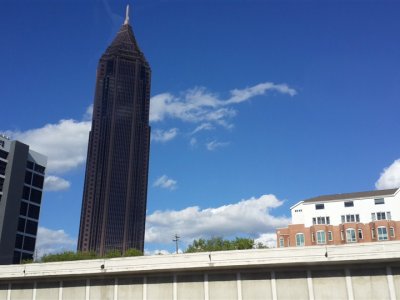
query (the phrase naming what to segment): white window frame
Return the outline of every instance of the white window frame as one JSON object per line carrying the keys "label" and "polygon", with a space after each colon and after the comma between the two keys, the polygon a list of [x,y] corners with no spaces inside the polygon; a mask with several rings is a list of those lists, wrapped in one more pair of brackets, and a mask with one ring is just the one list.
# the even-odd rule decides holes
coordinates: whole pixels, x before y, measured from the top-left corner
{"label": "white window frame", "polygon": [[[296,245],[297,247],[301,247],[305,245],[305,241],[304,234],[302,233],[297,233],[295,239],[296,237]],[[299,241],[300,236],[301,238]]]}
{"label": "white window frame", "polygon": [[279,239],[279,246],[280,248],[284,247],[284,239],[285,238],[281,237]]}
{"label": "white window frame", "polygon": [[327,237],[328,235],[328,241],[333,241],[333,235],[332,231],[328,231]]}
{"label": "white window frame", "polygon": [[[317,244],[326,244],[326,232],[322,230],[318,231],[317,232]],[[322,238],[323,236],[323,240]]]}
{"label": "white window frame", "polygon": [[[388,238],[388,234],[387,229],[385,226],[381,226],[377,228],[378,234],[378,240],[383,241],[390,239]],[[384,230],[385,232],[384,234],[383,232]],[[382,232],[380,232],[381,230]]]}
{"label": "white window frame", "polygon": [[357,242],[357,238],[355,229],[353,228],[347,228],[346,231],[346,242],[349,243],[355,243]]}

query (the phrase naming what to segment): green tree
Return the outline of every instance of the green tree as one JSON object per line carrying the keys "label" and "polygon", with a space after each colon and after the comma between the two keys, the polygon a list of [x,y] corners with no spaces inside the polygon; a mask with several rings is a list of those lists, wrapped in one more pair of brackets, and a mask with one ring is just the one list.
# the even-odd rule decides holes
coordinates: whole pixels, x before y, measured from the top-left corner
{"label": "green tree", "polygon": [[237,237],[233,240],[226,240],[221,237],[214,237],[208,240],[202,239],[194,240],[192,244],[186,249],[185,253],[203,252],[215,251],[238,250],[252,249],[257,248],[268,248],[261,243],[255,244],[254,240],[249,238],[243,238]]}

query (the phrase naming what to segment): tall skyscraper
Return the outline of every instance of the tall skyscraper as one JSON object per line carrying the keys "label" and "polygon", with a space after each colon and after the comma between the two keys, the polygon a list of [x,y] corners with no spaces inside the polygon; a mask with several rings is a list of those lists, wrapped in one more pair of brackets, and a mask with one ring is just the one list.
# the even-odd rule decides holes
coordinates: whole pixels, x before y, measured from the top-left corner
{"label": "tall skyscraper", "polygon": [[22,260],[33,259],[36,240],[44,179],[45,168],[47,164],[47,157],[29,149],[29,146],[18,141],[12,141],[0,134],[0,264],[20,263]]}
{"label": "tall skyscraper", "polygon": [[147,192],[150,133],[149,119],[150,83],[151,71],[148,63],[138,46],[129,22],[129,7],[127,7],[126,19],[117,35],[100,59],[98,64],[91,131],[89,137],[85,180],[78,245],[78,251],[94,251],[99,254],[104,254],[112,250],[119,250],[123,252],[127,249],[134,248],[143,251],[144,247],[145,220]]}

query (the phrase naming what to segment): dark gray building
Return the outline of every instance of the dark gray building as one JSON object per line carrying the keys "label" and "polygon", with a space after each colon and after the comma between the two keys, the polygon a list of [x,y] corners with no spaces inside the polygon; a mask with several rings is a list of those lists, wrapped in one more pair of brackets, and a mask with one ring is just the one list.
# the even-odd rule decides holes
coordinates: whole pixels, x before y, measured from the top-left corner
{"label": "dark gray building", "polygon": [[94,251],[99,254],[103,254],[113,250],[125,251],[131,247],[143,251],[144,247],[145,220],[147,193],[150,132],[149,119],[150,82],[151,72],[148,62],[139,48],[128,20],[128,8],[127,17],[115,38],[100,59],[97,70],[92,125],[89,141],[78,244],[78,251]]}
{"label": "dark gray building", "polygon": [[0,134],[0,264],[4,264],[19,263],[23,260],[32,259],[34,254],[41,202],[44,180],[45,169],[47,162],[47,157],[29,149],[29,146],[18,141],[12,141]]}

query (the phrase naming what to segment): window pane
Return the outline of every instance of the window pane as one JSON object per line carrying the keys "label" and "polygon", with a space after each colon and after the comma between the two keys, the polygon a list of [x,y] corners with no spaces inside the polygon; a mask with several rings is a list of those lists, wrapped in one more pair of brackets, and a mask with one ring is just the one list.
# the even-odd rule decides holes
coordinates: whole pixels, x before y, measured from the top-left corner
{"label": "window pane", "polygon": [[386,227],[378,227],[378,240],[387,240],[387,238],[388,240],[387,231]]}
{"label": "window pane", "polygon": [[29,161],[27,161],[27,163],[26,167],[29,169],[33,169],[33,162]]}
{"label": "window pane", "polygon": [[23,194],[22,198],[26,200],[29,200],[30,192],[30,188],[26,186],[24,186],[23,190]]}
{"label": "window pane", "polygon": [[326,224],[328,224],[329,226],[330,222],[330,217],[326,217]]}
{"label": "window pane", "polygon": [[34,189],[33,190],[32,188],[31,193],[30,201],[40,204],[41,202],[41,200],[42,192],[38,190]]}
{"label": "window pane", "polygon": [[41,189],[43,188],[44,178],[44,176],[40,175],[34,174],[32,184],[35,187],[37,187]]}
{"label": "window pane", "polygon": [[341,222],[344,223],[345,223],[345,217],[343,214],[341,217]]}
{"label": "window pane", "polygon": [[390,227],[390,235],[391,237],[395,237],[395,235],[394,228],[392,227]]}
{"label": "window pane", "polygon": [[375,221],[376,219],[375,213],[371,213],[371,217],[372,221]]}
{"label": "window pane", "polygon": [[15,248],[22,249],[23,236],[21,234],[17,234],[16,237]]}
{"label": "window pane", "polygon": [[20,215],[25,216],[26,216],[28,205],[26,202],[22,201],[21,202],[20,211]]}
{"label": "window pane", "polygon": [[359,214],[357,214],[355,215],[356,219],[356,222],[360,222],[360,219]]}
{"label": "window pane", "polygon": [[354,205],[353,201],[346,201],[344,204],[345,207],[353,207]]}
{"label": "window pane", "polygon": [[21,232],[24,232],[25,230],[25,223],[26,219],[22,218],[19,218],[18,227],[18,229],[17,230]]}
{"label": "window pane", "polygon": [[35,245],[35,238],[30,237],[26,236],[24,238],[24,244],[23,249],[29,251],[34,251]]}
{"label": "window pane", "polygon": [[331,241],[333,240],[333,236],[331,231],[328,231],[328,240]]}
{"label": "window pane", "polygon": [[325,231],[318,231],[317,234],[317,243],[320,244],[325,244],[326,242],[326,240]]}
{"label": "window pane", "polygon": [[5,175],[5,172],[7,163],[3,161],[0,161],[0,173],[1,175]]}
{"label": "window pane", "polygon": [[363,239],[363,234],[362,229],[358,229],[358,237],[359,239]]}
{"label": "window pane", "polygon": [[380,199],[375,199],[375,205],[384,204],[384,198],[378,198]]}
{"label": "window pane", "polygon": [[35,219],[39,219],[39,217],[40,207],[35,205],[31,205],[33,204],[29,205],[29,209],[28,214],[29,217]]}
{"label": "window pane", "polygon": [[355,230],[353,229],[347,229],[346,232],[346,238],[348,243],[356,242],[356,237]]}
{"label": "window pane", "polygon": [[42,165],[35,164],[34,170],[37,172],[44,174],[45,168],[46,167],[40,166]]}
{"label": "window pane", "polygon": [[32,177],[32,172],[26,171],[25,176],[25,182],[26,184],[31,185]]}
{"label": "window pane", "polygon": [[387,219],[390,220],[391,220],[391,212],[386,212]]}
{"label": "window pane", "polygon": [[28,220],[27,219],[26,232],[26,233],[34,235],[36,235],[37,231],[38,223],[34,221]]}
{"label": "window pane", "polygon": [[302,234],[296,234],[296,246],[304,246],[304,234],[300,233]]}
{"label": "window pane", "polygon": [[316,210],[324,209],[324,204],[316,204],[315,207]]}

